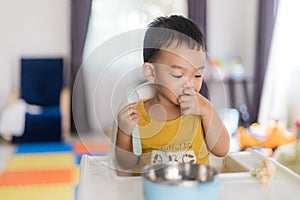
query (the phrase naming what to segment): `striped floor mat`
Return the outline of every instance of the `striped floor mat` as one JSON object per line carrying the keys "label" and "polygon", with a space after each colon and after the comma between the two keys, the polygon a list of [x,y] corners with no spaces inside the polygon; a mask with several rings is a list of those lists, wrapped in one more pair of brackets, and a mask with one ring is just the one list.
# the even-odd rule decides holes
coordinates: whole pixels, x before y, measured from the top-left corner
{"label": "striped floor mat", "polygon": [[105,155],[109,148],[109,144],[105,143],[83,143],[79,142],[69,143],[58,142],[56,143],[30,143],[17,145],[14,153],[9,160],[4,171],[0,175],[0,199],[7,200],[14,200],[18,199],[27,200],[51,200],[72,200],[76,199],[77,185],[78,184],[80,159],[83,154]]}

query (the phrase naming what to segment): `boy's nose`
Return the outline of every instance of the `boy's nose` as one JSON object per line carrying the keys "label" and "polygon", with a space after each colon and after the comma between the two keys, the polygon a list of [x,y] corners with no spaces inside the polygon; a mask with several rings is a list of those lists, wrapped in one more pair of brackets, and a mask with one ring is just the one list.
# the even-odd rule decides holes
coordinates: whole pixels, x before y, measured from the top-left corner
{"label": "boy's nose", "polygon": [[187,79],[183,85],[183,88],[191,87],[192,89],[194,87],[194,83],[193,79]]}
{"label": "boy's nose", "polygon": [[191,79],[189,79],[186,81],[189,87],[193,87],[194,85],[194,81],[191,77]]}

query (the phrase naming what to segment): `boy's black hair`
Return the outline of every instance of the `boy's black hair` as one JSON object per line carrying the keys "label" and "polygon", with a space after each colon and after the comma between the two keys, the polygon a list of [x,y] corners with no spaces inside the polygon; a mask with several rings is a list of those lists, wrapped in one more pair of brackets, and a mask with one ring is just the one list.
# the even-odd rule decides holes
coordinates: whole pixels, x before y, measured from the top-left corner
{"label": "boy's black hair", "polygon": [[197,48],[198,51],[201,47],[205,52],[206,50],[205,40],[203,34],[199,28],[196,23],[182,16],[176,15],[172,15],[168,17],[160,17],[156,19],[148,25],[148,28],[145,35],[144,40],[143,52],[144,62],[150,62],[154,59],[161,47],[167,47],[173,43],[173,42],[177,42],[177,45],[181,45],[183,43],[187,44],[189,48],[193,49]]}

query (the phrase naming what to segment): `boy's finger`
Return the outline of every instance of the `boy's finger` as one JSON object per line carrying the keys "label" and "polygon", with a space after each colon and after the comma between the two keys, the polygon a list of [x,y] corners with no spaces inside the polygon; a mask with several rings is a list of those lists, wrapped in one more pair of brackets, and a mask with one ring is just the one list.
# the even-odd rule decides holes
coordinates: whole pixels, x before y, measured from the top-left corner
{"label": "boy's finger", "polygon": [[181,95],[180,97],[179,95],[178,102],[180,103],[190,101],[192,101],[194,97],[190,95]]}
{"label": "boy's finger", "polygon": [[183,102],[179,104],[181,105],[180,106],[181,110],[184,110],[188,108],[189,107],[189,103],[187,102]]}
{"label": "boy's finger", "polygon": [[188,111],[191,109],[188,107],[185,108],[182,108],[181,110],[182,114],[186,115],[191,113]]}
{"label": "boy's finger", "polygon": [[183,94],[190,95],[194,95],[195,94],[195,90],[192,88],[187,88],[183,89]]}
{"label": "boy's finger", "polygon": [[138,104],[138,102],[135,102],[128,105],[130,107],[136,107]]}
{"label": "boy's finger", "polygon": [[136,108],[129,108],[127,113],[129,114],[127,115],[138,114],[138,112]]}
{"label": "boy's finger", "polygon": [[133,103],[131,104],[130,104],[124,107],[124,108],[120,111],[124,113],[129,111],[129,110],[133,108],[136,109],[137,103]]}
{"label": "boy's finger", "polygon": [[138,123],[140,119],[141,118],[137,115],[133,116],[132,115],[131,120],[134,121],[136,123]]}

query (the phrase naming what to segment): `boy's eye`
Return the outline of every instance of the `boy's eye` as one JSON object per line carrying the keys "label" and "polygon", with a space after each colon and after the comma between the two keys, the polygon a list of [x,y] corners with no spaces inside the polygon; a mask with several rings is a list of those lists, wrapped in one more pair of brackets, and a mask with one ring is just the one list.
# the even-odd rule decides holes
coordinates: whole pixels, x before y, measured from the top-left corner
{"label": "boy's eye", "polygon": [[195,78],[201,78],[203,76],[201,75],[195,75]]}
{"label": "boy's eye", "polygon": [[182,78],[184,76],[180,75],[177,75],[173,74],[172,76],[176,78]]}

